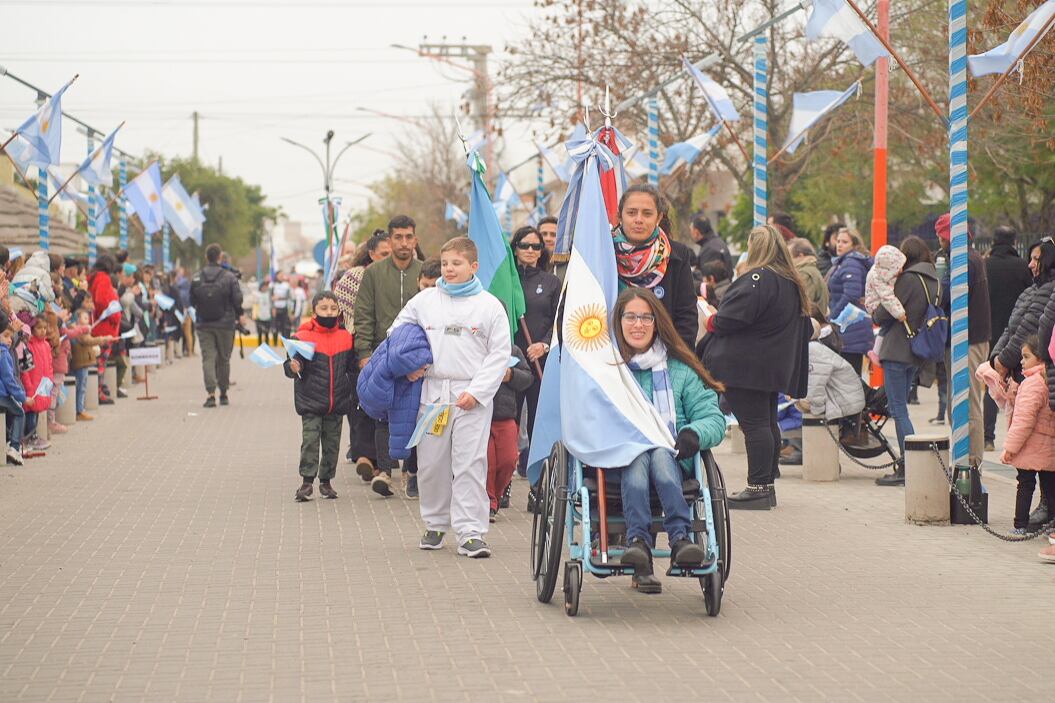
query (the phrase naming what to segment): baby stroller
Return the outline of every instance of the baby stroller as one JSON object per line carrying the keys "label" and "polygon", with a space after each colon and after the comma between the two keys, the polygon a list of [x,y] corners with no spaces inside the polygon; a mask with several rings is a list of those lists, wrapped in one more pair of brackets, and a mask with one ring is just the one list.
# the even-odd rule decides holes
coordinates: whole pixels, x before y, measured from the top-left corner
{"label": "baby stroller", "polygon": [[[549,603],[555,591],[565,540],[568,546],[568,559],[564,564],[563,588],[566,615],[577,615],[584,570],[599,578],[634,574],[634,567],[618,562],[624,547],[626,527],[621,514],[621,498],[618,483],[605,480],[606,470],[587,467],[569,453],[563,443],[557,442],[543,465],[538,484],[530,554],[532,576],[536,583],[536,596],[541,603]],[[696,456],[693,474],[683,477],[683,493],[691,508],[692,519],[690,537],[697,544],[706,545],[707,559],[699,567],[685,568],[671,565],[667,576],[698,578],[702,590],[707,613],[712,616],[718,615],[726,581],[731,571],[731,529],[723,475],[708,449]],[[662,531],[662,510],[654,491],[651,497],[653,534]],[[653,557],[669,558],[669,551],[653,548]]]}
{"label": "baby stroller", "polygon": [[856,418],[852,418],[842,427],[839,441],[845,452],[854,458],[863,459],[871,459],[885,454],[889,455],[892,461],[896,461],[899,457],[883,434],[882,429],[890,418],[886,394],[884,388],[872,388],[862,379],[865,398],[865,407]]}

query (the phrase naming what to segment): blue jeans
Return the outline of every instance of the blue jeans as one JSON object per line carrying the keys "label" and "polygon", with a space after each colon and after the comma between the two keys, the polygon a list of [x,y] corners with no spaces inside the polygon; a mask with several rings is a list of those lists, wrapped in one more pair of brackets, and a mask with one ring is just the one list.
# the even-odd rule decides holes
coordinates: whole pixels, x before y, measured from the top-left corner
{"label": "blue jeans", "polygon": [[691,523],[690,510],[682,491],[682,472],[670,450],[654,449],[638,455],[625,469],[611,471],[608,475],[616,475],[620,484],[624,518],[626,523],[628,543],[635,539],[642,539],[651,547],[655,545],[649,530],[652,518],[650,503],[650,484],[654,486],[664,512],[663,524],[671,545],[680,539],[687,538]]}
{"label": "blue jeans", "polygon": [[76,383],[76,413],[80,414],[84,412],[86,399],[87,384],[89,373],[89,367],[84,367],[74,371]]}
{"label": "blue jeans", "polygon": [[905,447],[905,437],[915,432],[909,415],[907,401],[910,387],[918,371],[918,366],[894,361],[883,361],[882,366],[885,380],[884,385],[886,392],[889,412],[895,423],[896,432],[900,451],[903,457]]}
{"label": "blue jeans", "polygon": [[21,450],[21,441],[25,431],[25,427],[26,415],[20,403],[16,402],[11,396],[4,396],[0,398],[0,405],[3,409],[5,414],[7,438],[10,446],[17,450]]}

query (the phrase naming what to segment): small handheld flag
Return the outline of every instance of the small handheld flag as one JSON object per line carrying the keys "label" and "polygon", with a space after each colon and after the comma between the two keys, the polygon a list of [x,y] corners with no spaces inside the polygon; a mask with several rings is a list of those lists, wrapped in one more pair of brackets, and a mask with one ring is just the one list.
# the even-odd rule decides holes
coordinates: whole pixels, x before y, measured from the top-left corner
{"label": "small handheld flag", "polygon": [[156,293],[154,297],[158,305],[161,309],[166,311],[171,309],[175,304],[175,300],[171,297],[162,293]]}
{"label": "small handheld flag", "polygon": [[315,344],[291,338],[279,336],[289,356],[297,355],[307,360],[313,359],[315,351]]}
{"label": "small handheld flag", "polygon": [[121,312],[122,308],[121,304],[118,300],[114,300],[106,307],[96,322],[96,325],[100,323],[104,320],[112,316]]}
{"label": "small handheld flag", "polygon": [[848,303],[836,318],[830,321],[834,324],[839,325],[840,332],[844,332],[847,328],[861,321],[870,319],[866,312],[852,303]]}
{"label": "small handheld flag", "polygon": [[262,344],[250,354],[249,360],[261,368],[270,368],[284,363],[284,357],[266,344]]}

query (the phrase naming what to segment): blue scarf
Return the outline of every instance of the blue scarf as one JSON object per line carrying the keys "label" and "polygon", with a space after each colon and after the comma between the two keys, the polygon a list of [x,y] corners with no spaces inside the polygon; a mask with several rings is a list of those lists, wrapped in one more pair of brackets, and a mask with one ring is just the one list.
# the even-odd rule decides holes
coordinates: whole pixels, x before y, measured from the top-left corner
{"label": "blue scarf", "polygon": [[650,370],[652,375],[652,403],[661,417],[666,423],[672,435],[676,437],[676,412],[674,394],[667,363],[667,348],[657,336],[649,350],[633,356],[628,365],[633,370]]}
{"label": "blue scarf", "polygon": [[469,281],[454,284],[448,283],[441,277],[437,282],[437,286],[450,296],[455,297],[469,297],[480,293],[484,290],[481,282],[475,274]]}

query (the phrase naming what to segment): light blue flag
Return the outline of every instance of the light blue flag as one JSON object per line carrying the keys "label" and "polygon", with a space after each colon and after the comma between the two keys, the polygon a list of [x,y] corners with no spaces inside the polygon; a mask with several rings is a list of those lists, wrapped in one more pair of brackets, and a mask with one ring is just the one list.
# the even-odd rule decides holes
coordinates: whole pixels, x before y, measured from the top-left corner
{"label": "light blue flag", "polygon": [[[569,151],[578,164],[572,186],[578,181],[579,198],[574,221],[574,239],[566,276],[563,317],[560,321],[563,343],[560,353],[559,389],[560,393],[560,437],[572,455],[590,466],[605,468],[624,467],[643,452],[655,448],[674,449],[674,439],[666,422],[643,392],[616,347],[611,329],[611,312],[620,289],[611,232],[600,183],[600,169],[614,166],[613,155],[592,139],[587,144],[570,145]],[[549,439],[536,422],[529,459],[550,450],[542,444]],[[552,400],[540,398],[539,409],[552,408]],[[544,372],[542,393],[546,392],[546,376]]]}
{"label": "light blue flag", "polygon": [[27,176],[30,167],[34,165],[35,150],[20,136],[16,136],[4,149],[4,150],[10,157],[22,175]]}
{"label": "light blue flag", "polygon": [[265,343],[260,345],[249,355],[249,360],[261,368],[269,368],[283,364],[285,360],[284,356],[279,353]]}
{"label": "light blue flag", "polygon": [[194,237],[194,232],[201,227],[205,220],[204,215],[183,186],[178,175],[174,173],[162,188],[162,207],[165,218],[181,241]]}
{"label": "light blue flag", "polygon": [[96,223],[96,232],[101,233],[111,221],[111,217],[108,205],[101,203],[105,199],[100,198],[97,202]]}
{"label": "light blue flag", "polygon": [[715,137],[722,128],[722,123],[718,123],[708,131],[683,142],[679,142],[671,145],[666,149],[664,162],[660,170],[661,175],[669,175],[683,164],[690,165],[697,159],[704,149]]}
{"label": "light blue flag", "polygon": [[[203,205],[200,201],[198,193],[196,191],[190,196],[199,213],[201,213],[202,222],[194,231],[191,237],[198,246],[202,246],[203,225],[206,218],[205,212],[208,208],[208,205]],[[278,271],[276,267],[272,272],[272,277],[274,277],[274,271]],[[274,256],[274,248],[272,248],[272,253]]]}
{"label": "light blue flag", "polygon": [[154,297],[158,305],[161,309],[166,311],[171,309],[175,304],[175,300],[171,297],[162,293],[156,293]]}
{"label": "light blue flag", "polygon": [[181,311],[177,309],[173,311],[174,315],[181,324],[184,322],[186,315]]}
{"label": "light blue flag", "polygon": [[112,300],[95,323],[97,325],[106,319],[114,315],[122,312],[122,307],[120,301],[116,300]]}
{"label": "light blue flag", "polygon": [[830,321],[834,324],[838,325],[841,332],[845,332],[847,328],[863,320],[869,320],[871,319],[866,312],[852,303],[848,303],[836,318]]}
{"label": "light blue flag", "polygon": [[560,386],[561,372],[561,347],[554,341],[544,367],[534,424],[531,428],[527,470],[528,481],[533,485],[537,483],[541,472],[541,465],[549,456],[555,443],[561,441],[561,390]]}
{"label": "light blue flag", "polygon": [[80,166],[78,170],[82,179],[90,185],[112,187],[113,179],[111,168],[111,162],[114,140],[117,133],[122,126],[118,125],[104,140],[85,160]]}
{"label": "light blue flag", "polygon": [[134,328],[125,332],[120,334],[120,339],[131,339],[136,336],[137,330]]}
{"label": "light blue flag", "polygon": [[16,131],[25,139],[31,150],[30,162],[34,165],[43,168],[59,164],[61,147],[61,123],[62,117],[61,100],[64,93],[73,80],[63,86],[49,99],[43,103],[36,113],[27,119]]}
{"label": "light blue flag", "polygon": [[708,104],[719,121],[738,121],[740,117],[730,97],[724,88],[682,56],[683,64],[687,72],[693,77],[700,88]]}
{"label": "light blue flag", "polygon": [[53,380],[47,377],[42,377],[34,394],[34,397],[50,397],[51,394],[54,388],[54,384]]}
{"label": "light blue flag", "polygon": [[426,405],[425,412],[421,414],[409,439],[406,448],[409,449],[417,446],[426,433],[432,426],[444,410],[453,407],[448,403],[430,403]]}
{"label": "light blue flag", "polygon": [[53,167],[48,167],[47,172],[48,180],[52,191],[58,194],[60,200],[79,203],[87,207],[88,199],[86,195],[78,192],[71,187],[67,187],[60,190],[67,179],[61,175],[57,169]]}
{"label": "light blue flag", "polygon": [[468,223],[468,215],[461,209],[449,201],[447,201],[445,211],[445,220],[451,221],[455,222],[456,226],[464,229]]}
{"label": "light blue flag", "polygon": [[503,214],[508,211],[523,208],[522,200],[505,172],[501,170],[496,183],[494,199],[497,208],[499,203],[503,204],[501,209]]}
{"label": "light blue flag", "polygon": [[847,101],[851,97],[859,93],[861,86],[860,79],[843,92],[826,90],[803,93],[794,93],[793,98],[793,112],[788,133],[788,138],[783,148],[789,153],[793,153],[807,136],[809,129],[816,125],[824,116]]}
{"label": "light blue flag", "polygon": [[808,39],[816,40],[822,37],[836,38],[848,45],[860,62],[867,67],[873,64],[877,58],[890,56],[882,44],[845,0],[813,0],[813,7],[804,31]]}
{"label": "light blue flag", "polygon": [[1055,0],[1049,0],[1042,5],[1036,8],[1010,35],[1004,43],[986,52],[968,57],[969,69],[974,77],[997,73],[1007,72],[1015,63],[1021,61],[1027,48],[1042,30],[1046,32],[1051,30],[1044,30],[1044,26],[1055,13]]}
{"label": "light blue flag", "polygon": [[152,234],[160,230],[164,223],[164,218],[161,195],[162,191],[162,183],[159,165],[154,162],[125,187],[125,194],[129,202],[140,219],[147,233]]}
{"label": "light blue flag", "polygon": [[476,130],[466,138],[466,147],[468,151],[478,151],[487,143],[487,137],[483,130]]}
{"label": "light blue flag", "polygon": [[544,161],[548,164],[558,178],[558,179],[567,184],[570,178],[569,172],[560,158],[552,148],[546,146],[541,142],[536,139],[536,146],[542,156]]}
{"label": "light blue flag", "polygon": [[307,360],[313,359],[315,351],[315,344],[296,339],[279,336],[289,356],[297,355]]}

